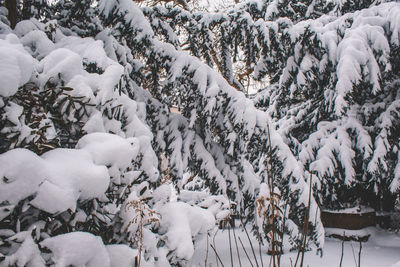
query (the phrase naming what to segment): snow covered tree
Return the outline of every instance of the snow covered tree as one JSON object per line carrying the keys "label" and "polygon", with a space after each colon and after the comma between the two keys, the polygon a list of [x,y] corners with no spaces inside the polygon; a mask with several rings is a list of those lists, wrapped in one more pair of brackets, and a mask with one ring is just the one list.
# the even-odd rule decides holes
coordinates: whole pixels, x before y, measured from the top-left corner
{"label": "snow covered tree", "polygon": [[[94,38],[81,38],[78,34],[88,34],[77,29],[77,34],[52,20],[45,24],[34,19],[19,22],[14,32],[5,24],[1,24],[1,77],[3,81],[1,88],[1,119],[2,153],[0,157],[1,173],[1,227],[8,230],[1,233],[3,265],[48,264],[52,262],[63,265],[89,263],[99,267],[98,262],[105,266],[111,261],[112,266],[123,266],[113,262],[112,253],[124,253],[128,260],[126,266],[132,266],[131,258],[139,253],[124,246],[108,247],[110,251],[92,263],[91,258],[105,250],[104,244],[129,244],[134,247],[143,246],[143,263],[187,262],[193,254],[194,245],[191,239],[204,235],[216,227],[216,220],[223,219],[229,206],[227,199],[221,196],[217,200],[206,192],[196,199],[200,202],[196,208],[181,202],[169,203],[172,194],[169,186],[160,184],[159,167],[152,143],[153,135],[146,121],[146,99],[150,99],[149,94],[136,86],[139,101],[133,100],[123,93],[124,73],[129,67],[125,68],[116,61],[131,60],[130,50],[102,31]],[[128,203],[137,198],[148,208],[162,210],[169,208],[176,211],[164,214],[162,222],[143,225],[143,243],[131,238],[136,232],[133,225],[129,223],[135,216],[128,208]],[[179,227],[188,230],[182,236],[169,227],[180,213],[186,215]],[[65,250],[60,244],[73,245],[77,248],[72,254],[65,255]],[[99,241],[84,231],[102,237]],[[81,248],[86,245],[91,249],[87,253]],[[81,239],[87,239],[89,243],[79,244]],[[200,223],[200,228],[191,222]]]}
{"label": "snow covered tree", "polygon": [[[399,38],[397,21],[399,8],[398,2],[372,6],[345,16],[325,16],[315,20],[301,22],[287,28],[283,37],[291,41],[291,45],[287,47],[281,72],[268,88],[259,94],[256,100],[258,105],[266,107],[272,116],[276,118],[279,126],[279,132],[286,136],[287,143],[309,171],[317,172],[320,180],[316,186],[320,194],[320,202],[324,207],[339,208],[356,203],[371,205],[379,209],[393,210],[395,194],[398,190],[398,178],[395,169],[398,164],[397,153],[398,140],[397,127],[397,98],[398,68],[397,64]],[[271,57],[266,57],[261,69],[267,73]]]}
{"label": "snow covered tree", "polygon": [[[396,109],[390,104],[398,98],[393,92],[393,82],[397,79],[398,29],[393,9],[397,11],[399,5],[390,1],[249,1],[224,14],[190,13],[174,8],[145,9],[145,13],[155,26],[161,20],[164,29],[166,20],[174,31],[168,30],[158,32],[161,37],[177,47],[176,41],[180,37],[170,35],[183,30],[183,42],[182,47],[211,66],[216,64],[217,68],[232,85],[243,91],[239,79],[240,73],[235,73],[233,61],[244,59],[243,63],[255,79],[267,78],[271,85],[255,99],[258,106],[267,108],[270,115],[277,119],[279,131],[307,170],[316,172],[321,179],[319,186],[321,204],[332,209],[345,206],[353,202],[368,204],[378,208],[392,209],[398,184],[395,168],[397,164],[397,145],[395,119]],[[216,61],[210,53],[210,47],[219,52]],[[380,204],[375,202],[376,195],[385,200]],[[385,129],[381,136],[374,136],[381,129],[378,124]],[[390,112],[384,112],[386,108],[376,108],[383,105],[390,107]],[[370,101],[377,105],[372,113]],[[395,151],[390,153],[390,147],[394,147]],[[388,133],[394,137],[388,139]],[[318,148],[324,148],[317,154]],[[319,156],[322,161],[315,161]]]}
{"label": "snow covered tree", "polygon": [[[145,262],[168,261],[171,265],[189,263],[197,239],[215,228],[215,223],[229,213],[230,201],[236,204],[237,210],[248,222],[256,223],[256,201],[280,194],[279,207],[289,206],[284,215],[287,225],[280,225],[296,239],[298,231],[293,226],[304,224],[309,194],[308,184],[312,178],[315,195],[310,200],[310,234],[318,247],[323,244],[323,229],[320,223],[318,205],[329,208],[340,208],[355,203],[372,205],[381,209],[391,209],[400,184],[398,140],[399,28],[399,3],[383,1],[248,1],[222,13],[192,12],[178,6],[168,5],[140,8],[130,0],[72,1],[63,0],[25,12],[36,18],[19,22],[13,31],[6,23],[5,10],[1,9],[0,39],[2,48],[1,77],[5,82],[0,85],[1,144],[2,181],[0,187],[5,193],[10,186],[26,185],[26,163],[34,161],[49,173],[45,180],[38,169],[36,188],[10,200],[2,199],[3,222],[11,225],[11,232],[1,240],[12,245],[0,251],[12,263],[19,248],[27,246],[47,263],[45,247],[51,250],[53,261],[60,260],[53,246],[67,235],[77,240],[88,232],[102,237],[101,244],[129,244],[141,252]],[[84,173],[71,167],[75,156],[103,175],[103,184],[99,191],[83,193],[86,186],[76,183],[63,188],[63,179],[49,166],[55,164],[62,169]],[[254,101],[245,96],[247,85],[243,78],[270,82],[256,95]],[[53,202],[55,206],[44,205],[51,193],[57,196],[56,192],[68,199],[66,203]],[[204,227],[195,224],[187,218],[203,218]],[[177,228],[186,228],[183,239],[177,235]],[[12,157],[24,155],[23,160],[13,162]],[[264,190],[269,181],[274,189]],[[22,171],[13,173],[14,168]]]}

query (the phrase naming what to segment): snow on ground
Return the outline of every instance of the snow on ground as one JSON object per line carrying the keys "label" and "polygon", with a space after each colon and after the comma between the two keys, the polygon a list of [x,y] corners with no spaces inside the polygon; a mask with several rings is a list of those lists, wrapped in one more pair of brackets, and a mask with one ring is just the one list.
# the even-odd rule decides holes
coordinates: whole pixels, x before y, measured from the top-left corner
{"label": "snow on ground", "polygon": [[[372,227],[368,227],[362,231],[371,235],[368,242],[362,243],[361,262],[362,267],[400,267],[400,233],[395,233],[386,231]],[[341,251],[342,241],[334,238],[326,238],[325,245],[323,251],[323,256],[316,255],[315,251],[306,252],[303,266],[316,267],[336,267],[340,266]],[[228,229],[220,229],[215,236],[215,246],[218,254],[225,266],[231,266],[229,240],[229,233]],[[207,241],[205,237],[199,245],[193,257],[192,266],[205,266],[205,260],[207,257],[207,266],[217,266],[215,253],[211,247],[209,247],[207,256]],[[346,241],[344,244],[344,251],[342,267],[356,267],[358,261],[359,243],[354,241]],[[256,266],[250,245],[245,233],[239,228],[235,228],[236,237],[241,239],[252,262]],[[293,266],[296,259],[297,251],[285,253],[282,257],[281,267],[290,267],[292,260]],[[232,231],[230,231],[232,245],[233,261],[233,266],[239,266],[237,254]],[[258,263],[261,267],[258,241],[253,236],[249,231],[250,236],[257,258]],[[251,266],[238,240],[239,252],[242,266]],[[264,266],[269,266],[270,257],[266,253],[266,247],[261,247]],[[209,239],[209,244],[213,244],[212,235]],[[219,262],[218,266],[222,266]]]}

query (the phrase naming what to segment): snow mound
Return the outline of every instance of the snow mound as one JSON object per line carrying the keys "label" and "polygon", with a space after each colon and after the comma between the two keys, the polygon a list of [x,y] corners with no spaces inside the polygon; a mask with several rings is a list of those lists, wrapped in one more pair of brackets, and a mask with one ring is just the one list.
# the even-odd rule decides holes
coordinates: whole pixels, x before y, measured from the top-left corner
{"label": "snow mound", "polygon": [[13,240],[18,242],[22,244],[15,253],[11,255],[5,257],[1,263],[0,261],[0,266],[39,266],[37,267],[45,266],[45,263],[43,259],[40,255],[39,249],[37,245],[34,241],[31,235],[31,231],[24,231],[18,233],[6,241]]}
{"label": "snow mound", "polygon": [[0,39],[0,82],[0,96],[7,97],[14,95],[17,91],[19,87],[27,83],[30,79],[32,75],[33,69],[33,59],[24,49],[19,40],[17,36],[13,34],[8,34],[4,40]]}
{"label": "snow mound", "polygon": [[112,267],[127,267],[134,266],[135,260],[136,255],[137,257],[138,251],[135,249],[133,249],[126,245],[107,245],[106,248],[108,252],[110,260],[111,266]]}
{"label": "snow mound", "polygon": [[191,239],[199,234],[204,234],[215,227],[215,219],[212,213],[209,211],[196,206],[191,206],[188,204],[181,202],[173,202],[165,205],[161,210],[162,223],[161,227],[166,227],[168,230],[166,234],[167,238],[167,245],[170,250],[175,252],[178,258],[189,260],[191,259],[194,253],[194,245]]}
{"label": "snow mound", "polygon": [[43,154],[42,156],[48,163],[52,167],[50,180],[57,184],[74,189],[75,193],[79,194],[79,199],[89,199],[99,197],[108,189],[109,178],[106,166],[95,165],[89,152],[83,150],[71,149],[56,149]]}
{"label": "snow mound", "polygon": [[40,184],[45,180],[48,175],[44,160],[31,151],[24,149],[14,149],[0,155],[0,202],[8,201],[11,204],[16,204],[21,200],[35,193],[38,189]]}
{"label": "snow mound", "polygon": [[115,166],[122,169],[130,166],[132,161],[136,158],[139,152],[140,146],[138,138],[128,138],[126,139],[116,135],[105,133],[93,133],[84,136],[78,141],[77,147],[85,150],[89,152],[93,159],[96,164],[107,165]]}
{"label": "snow mound", "polygon": [[73,233],[64,234],[49,238],[48,238],[41,242],[41,246],[45,247],[52,251],[52,258],[56,265],[54,266],[67,266],[71,265],[75,266],[98,267],[106,267],[110,266],[110,259],[106,248],[101,240],[101,238],[85,232],[71,232]]}
{"label": "snow mound", "polygon": [[38,65],[38,70],[42,73],[40,76],[41,85],[46,84],[51,78],[56,80],[59,75],[63,81],[69,82],[73,77],[77,75],[84,74],[83,66],[81,56],[74,52],[68,49],[64,48],[60,48],[53,51],[41,61]]}
{"label": "snow mound", "polygon": [[0,155],[0,202],[6,201],[10,204],[17,204],[19,201],[35,194],[35,198],[29,203],[37,208],[52,214],[64,211],[68,209],[75,210],[77,201],[97,198],[102,199],[109,185],[110,179],[106,166],[98,165],[94,163],[90,152],[82,149],[62,149],[60,148],[47,152],[40,157],[28,150],[24,149],[14,149]]}

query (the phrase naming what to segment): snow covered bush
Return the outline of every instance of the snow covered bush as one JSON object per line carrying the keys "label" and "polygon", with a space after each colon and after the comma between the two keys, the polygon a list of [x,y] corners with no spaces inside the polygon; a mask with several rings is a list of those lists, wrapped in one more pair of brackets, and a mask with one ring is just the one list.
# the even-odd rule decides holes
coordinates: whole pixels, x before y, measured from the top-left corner
{"label": "snow covered bush", "polygon": [[[0,39],[6,61],[1,61],[0,75],[5,78],[1,88],[1,119],[0,190],[1,229],[0,233],[2,261],[0,265],[29,265],[42,266],[53,263],[57,266],[86,264],[90,266],[131,266],[139,252],[125,245],[136,248],[143,246],[141,266],[152,265],[166,266],[170,263],[189,261],[193,253],[195,242],[191,240],[207,233],[217,226],[216,214],[224,209],[220,205],[217,210],[186,205],[184,215],[187,220],[180,223],[188,230],[183,235],[170,230],[176,220],[165,215],[158,225],[149,224],[143,225],[143,239],[139,241],[131,238],[132,226],[128,223],[138,215],[129,209],[129,202],[135,194],[141,197],[144,183],[146,196],[141,202],[158,213],[170,206],[172,192],[169,186],[160,184],[160,175],[158,161],[152,144],[153,134],[146,121],[146,105],[143,99],[137,102],[121,91],[125,68],[108,56],[103,47],[106,36],[99,34],[99,39],[79,37],[53,21],[44,24],[34,19],[27,21],[21,21],[13,31],[6,24],[2,25]],[[177,238],[184,238],[187,242],[176,245]],[[121,244],[108,247],[104,244]],[[123,260],[115,255],[123,255]],[[203,222],[207,222],[199,229]]]}
{"label": "snow covered bush", "polygon": [[[274,167],[277,173],[276,181],[283,189],[286,198],[294,207],[305,206],[308,198],[308,194],[303,170],[272,126],[270,139],[268,135],[268,126],[271,122],[266,114],[254,108],[250,100],[245,98],[243,94],[235,90],[226,75],[218,75],[215,71],[195,57],[181,51],[179,44],[179,37],[174,33],[178,30],[163,23],[147,8],[142,9],[152,23],[148,23],[139,9],[127,1],[100,2],[101,15],[107,26],[113,27],[113,34],[127,43],[137,57],[146,59],[144,67],[137,72],[135,81],[151,92],[153,98],[169,107],[177,106],[181,110],[180,114],[170,114],[163,108],[154,108],[148,114],[156,135],[155,141],[158,149],[166,153],[168,160],[170,173],[181,190],[187,181],[181,178],[184,170],[188,170],[203,181],[198,188],[209,188],[212,193],[223,193],[239,205],[237,211],[254,222],[255,195],[263,178],[261,174],[265,174],[263,161],[272,156],[276,159]],[[312,214],[318,217],[310,221],[319,225],[315,229],[317,243],[322,244],[323,231],[320,222],[316,203],[312,197]],[[178,13],[191,18],[191,14],[178,8],[170,10],[159,7],[163,12],[177,12],[173,17],[178,19],[183,18]],[[274,153],[266,155],[269,142],[274,149]],[[300,215],[295,221],[300,224]],[[299,214],[291,213],[294,217]]]}
{"label": "snow covered bush", "polygon": [[[242,75],[250,72],[250,79],[268,81],[269,85],[255,96],[255,104],[268,112],[283,139],[305,170],[316,173],[314,188],[318,195],[318,201],[324,208],[338,208],[350,205],[367,204],[378,209],[393,210],[395,200],[398,195],[398,134],[397,103],[399,39],[398,17],[399,5],[396,1],[324,1],[314,0],[296,1],[273,0],[269,1],[247,1],[224,13],[212,13],[190,12],[174,7],[145,8],[144,12],[158,36],[178,49],[182,48],[219,71],[230,84],[240,90],[245,91],[245,85],[241,80]],[[244,65],[245,73],[240,70],[239,64]]]}
{"label": "snow covered bush", "polygon": [[[400,8],[398,2],[370,6],[362,10],[339,17],[332,15],[287,26],[283,30],[282,39],[290,43],[284,55],[282,63],[282,71],[268,88],[255,97],[258,105],[266,107],[267,111],[276,119],[279,130],[297,158],[304,164],[305,168],[317,174],[315,187],[319,193],[319,201],[323,207],[338,208],[356,204],[368,204],[380,210],[393,210],[395,198],[398,193],[398,177],[396,169],[398,164],[397,148],[399,140],[398,131],[398,109],[396,105],[398,97],[398,55],[399,37],[398,16]],[[265,69],[270,64],[263,64],[261,69]],[[272,57],[264,57],[269,63]]]}
{"label": "snow covered bush", "polygon": [[[197,243],[230,213],[238,214],[257,226],[256,202],[279,193],[276,207],[288,207],[278,223],[296,241],[301,228],[308,218],[313,245],[323,246],[324,231],[320,221],[318,205],[337,208],[355,201],[377,206],[375,195],[390,204],[399,188],[398,139],[399,3],[383,1],[290,1],[280,0],[244,2],[223,13],[194,12],[169,5],[140,8],[130,0],[61,1],[21,0],[21,20],[13,30],[9,26],[6,9],[0,7],[0,108],[1,220],[2,229],[0,251],[6,258],[4,264],[16,264],[22,254],[27,255],[19,264],[96,264],[96,249],[82,258],[68,258],[60,240],[73,243],[87,235],[91,247],[108,253],[102,263],[115,266],[118,255],[126,255],[120,264],[132,264],[131,252],[139,256],[140,264],[177,265],[189,264]],[[244,95],[251,80],[269,81],[269,85],[255,96],[254,101]],[[311,178],[315,194],[308,187]],[[309,200],[309,217],[305,216]]]}

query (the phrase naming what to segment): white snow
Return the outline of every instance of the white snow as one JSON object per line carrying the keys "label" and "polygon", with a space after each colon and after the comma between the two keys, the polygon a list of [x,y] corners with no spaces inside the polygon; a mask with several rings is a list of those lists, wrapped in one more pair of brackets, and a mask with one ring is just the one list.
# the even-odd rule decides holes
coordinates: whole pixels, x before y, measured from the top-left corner
{"label": "white snow", "polygon": [[[364,228],[363,232],[371,235],[369,241],[362,244],[361,257],[361,266],[375,267],[386,266],[396,266],[400,260],[400,237],[399,233],[387,232],[374,227]],[[322,257],[316,254],[316,250],[312,250],[305,253],[304,262],[304,266],[316,267],[320,266],[329,267],[339,267],[342,241],[334,238],[327,238],[323,250]],[[229,234],[228,229],[217,231],[215,237],[210,234],[208,244],[215,244],[217,252],[222,261],[225,266],[230,266],[231,262],[230,259]],[[192,266],[204,266],[206,257],[208,265],[217,266],[217,261],[215,253],[210,246],[207,251],[207,242],[205,241],[200,244],[194,255]],[[355,257],[358,262],[359,243],[354,241],[345,241],[342,267],[351,267],[356,266]],[[297,251],[289,251],[285,250],[281,260],[281,267],[288,267],[293,266],[296,259]],[[255,265],[254,257],[248,240],[244,232],[239,228],[235,228],[236,238],[240,237],[253,264]],[[230,231],[233,257],[233,266],[239,266],[234,237],[231,229]],[[251,266],[238,239],[237,240],[242,267],[243,266]],[[258,242],[253,235],[250,235],[250,242],[252,242],[259,265],[260,264],[259,247]],[[266,252],[267,248],[261,245],[261,254],[263,258],[264,266],[268,266],[271,258]],[[337,229],[343,235],[343,230]],[[241,222],[236,222],[238,226]],[[252,229],[248,228],[249,233]]]}
{"label": "white snow", "polygon": [[40,243],[40,245],[47,248],[52,251],[53,257],[52,255],[53,260],[56,264],[55,266],[59,267],[72,265],[76,266],[99,267],[110,267],[110,259],[106,248],[101,240],[101,238],[85,232],[71,232],[73,233],[64,234],[49,238],[46,239]]}
{"label": "white snow", "polygon": [[39,209],[53,214],[64,211],[68,209],[75,210],[76,204],[76,198],[73,191],[69,189],[65,189],[61,187],[46,180],[40,186],[37,192],[36,197],[29,203],[33,206]]}
{"label": "white snow", "polygon": [[49,178],[50,181],[66,189],[71,188],[76,197],[83,200],[90,199],[102,196],[108,187],[109,183],[109,177],[107,169],[105,166],[95,165],[91,156],[90,153],[84,150],[72,149],[56,149],[43,154],[42,157],[49,166],[50,171],[52,175]]}
{"label": "white snow", "polygon": [[64,48],[59,48],[54,50],[39,63],[38,68],[39,73],[43,73],[40,76],[41,86],[45,85],[51,78],[54,82],[58,80],[58,75],[61,75],[61,79],[68,83],[73,77],[77,75],[84,74],[83,66],[81,56],[74,52],[68,49]]}
{"label": "white snow", "polygon": [[106,248],[110,258],[110,267],[129,267],[134,266],[135,262],[135,258],[138,254],[138,251],[135,249],[133,249],[126,245],[107,245]]}
{"label": "white snow", "polygon": [[33,72],[33,59],[24,49],[17,36],[13,34],[8,34],[4,39],[0,39],[0,81],[1,79],[0,88],[0,96],[7,97],[15,94],[18,88],[23,85],[27,83],[30,79]]}
{"label": "white snow", "polygon": [[91,155],[95,163],[99,165],[114,166],[122,170],[127,168],[131,166],[132,161],[135,160],[139,152],[140,146],[139,139],[131,137],[126,139],[116,135],[104,133],[92,133],[85,136],[81,138],[77,144],[76,148],[81,149],[88,151]]}
{"label": "white snow", "polygon": [[[23,266],[44,267],[45,263],[43,259],[40,255],[40,251],[37,245],[33,239],[30,231],[24,231],[20,232],[12,237],[7,239],[7,241],[14,241],[22,243],[19,248],[12,255],[6,256],[4,260],[0,262],[0,267],[15,266]],[[0,255],[1,257],[1,252]]]}
{"label": "white snow", "polygon": [[14,149],[0,155],[0,178],[1,176],[0,185],[0,202],[6,201],[12,204],[16,204],[21,200],[35,193],[38,189],[40,184],[45,180],[48,175],[48,171],[42,159],[34,153],[28,150],[22,149]]}
{"label": "white snow", "polygon": [[179,258],[190,260],[192,257],[195,249],[192,238],[200,234],[206,234],[208,231],[213,229],[215,225],[215,218],[210,211],[181,202],[167,203],[161,210],[162,223],[161,227],[165,227],[167,230],[166,237],[167,235],[167,245],[170,250],[174,251]]}
{"label": "white snow", "polygon": [[323,209],[323,211],[326,211],[330,213],[338,213],[355,214],[360,214],[365,213],[372,212],[376,211],[373,208],[365,206],[354,206],[356,207],[347,208],[339,210],[331,210]]}
{"label": "white snow", "polygon": [[31,195],[36,195],[31,204],[40,209],[52,213],[62,212],[68,209],[75,210],[77,199],[83,200],[97,198],[102,198],[104,193],[108,187],[110,178],[106,166],[99,165],[95,165],[91,155],[88,151],[76,149],[55,149],[44,154],[40,157],[28,150],[24,149],[14,149],[0,155],[0,177],[2,177],[0,189],[0,202],[6,201],[12,204],[16,204],[21,200]]}

